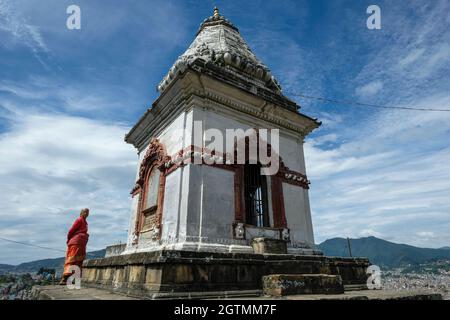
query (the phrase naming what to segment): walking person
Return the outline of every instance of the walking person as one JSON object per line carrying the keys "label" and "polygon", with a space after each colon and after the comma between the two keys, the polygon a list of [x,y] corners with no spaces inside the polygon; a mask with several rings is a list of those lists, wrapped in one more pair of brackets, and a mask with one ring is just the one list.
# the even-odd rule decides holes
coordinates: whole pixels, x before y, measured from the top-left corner
{"label": "walking person", "polygon": [[86,248],[89,237],[88,231],[88,227],[87,218],[89,215],[89,208],[81,209],[80,216],[74,223],[68,233],[67,238],[67,247],[68,245],[66,256],[63,275],[61,280],[60,285],[64,285],[67,283],[67,279],[71,276],[73,272],[69,268],[74,265],[78,266],[81,270],[83,262],[86,256]]}

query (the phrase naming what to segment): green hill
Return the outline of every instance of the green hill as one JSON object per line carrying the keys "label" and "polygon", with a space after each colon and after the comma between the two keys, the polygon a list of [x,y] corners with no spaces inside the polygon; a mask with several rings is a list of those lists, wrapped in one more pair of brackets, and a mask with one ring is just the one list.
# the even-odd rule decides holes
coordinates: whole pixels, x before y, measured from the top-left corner
{"label": "green hill", "polygon": [[10,272],[13,270],[14,270],[15,266],[13,265],[4,264],[0,264],[0,274]]}
{"label": "green hill", "polygon": [[[450,250],[446,249],[441,249],[421,248],[403,244],[394,243],[374,237],[366,237],[357,239],[350,239],[352,255],[355,257],[367,257],[374,264],[389,267],[396,267],[408,265],[415,265],[439,259],[450,259]],[[340,238],[329,239],[318,245],[325,255],[330,256],[336,256],[349,257],[347,239]]]}

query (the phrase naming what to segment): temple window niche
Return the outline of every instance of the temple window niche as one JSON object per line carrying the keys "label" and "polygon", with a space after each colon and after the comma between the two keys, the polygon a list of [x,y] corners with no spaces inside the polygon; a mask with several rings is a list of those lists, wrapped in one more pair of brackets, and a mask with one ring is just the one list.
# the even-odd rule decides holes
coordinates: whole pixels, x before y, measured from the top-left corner
{"label": "temple window niche", "polygon": [[269,227],[268,199],[267,190],[267,180],[265,175],[261,175],[261,164],[244,164],[244,193],[245,205],[246,223],[258,227]]}
{"label": "temple window niche", "polygon": [[160,178],[161,172],[154,166],[151,171],[150,171],[146,180],[145,187],[145,195],[143,209],[142,214],[143,212],[143,223],[142,228],[143,230],[148,229],[152,226],[154,222],[153,220],[158,208],[158,197]]}

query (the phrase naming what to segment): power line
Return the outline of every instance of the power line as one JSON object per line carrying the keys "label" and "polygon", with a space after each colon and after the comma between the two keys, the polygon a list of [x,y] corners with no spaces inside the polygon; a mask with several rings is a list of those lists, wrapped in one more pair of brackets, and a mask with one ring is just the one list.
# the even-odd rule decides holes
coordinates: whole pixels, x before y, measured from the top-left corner
{"label": "power line", "polygon": [[13,240],[0,237],[0,241],[1,240],[9,242],[23,245],[27,246],[40,248],[43,249],[56,251],[61,252],[65,252],[65,250],[58,249],[36,245]]}
{"label": "power line", "polygon": [[317,100],[323,102],[327,102],[339,104],[354,105],[366,107],[378,108],[389,109],[399,109],[404,110],[423,111],[446,112],[450,112],[450,109],[444,109],[422,108],[407,107],[394,106],[390,106],[364,103],[353,101],[330,99],[322,97],[312,96],[296,93],[287,93],[288,95],[301,97],[306,99],[310,99]]}
{"label": "power line", "polygon": [[[52,248],[38,245],[17,241],[0,237],[0,240],[13,243],[27,246],[34,247],[42,249],[55,251],[62,252],[66,252],[65,250]],[[91,253],[87,252],[86,255],[89,256],[95,256]]]}

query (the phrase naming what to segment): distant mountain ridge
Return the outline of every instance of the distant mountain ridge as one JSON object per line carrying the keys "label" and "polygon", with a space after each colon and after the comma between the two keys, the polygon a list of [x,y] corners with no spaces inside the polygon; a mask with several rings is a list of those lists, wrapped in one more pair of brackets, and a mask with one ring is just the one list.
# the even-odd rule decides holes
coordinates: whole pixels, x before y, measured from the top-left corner
{"label": "distant mountain ridge", "polygon": [[[411,264],[415,265],[439,259],[450,259],[450,250],[443,248],[436,249],[415,247],[410,245],[394,243],[371,236],[357,239],[350,239],[351,252],[353,257],[365,257],[369,258],[370,262],[381,266],[392,267],[398,267]],[[317,246],[328,256],[337,256],[348,257],[349,253],[347,239],[341,238],[333,238],[325,241]]]}
{"label": "distant mountain ridge", "polygon": [[[397,267],[410,264],[415,265],[439,259],[450,259],[450,247],[444,247],[437,249],[415,247],[410,245],[393,243],[385,240],[374,237],[364,237],[366,238],[350,239],[352,254],[355,257],[368,257],[371,263],[388,267]],[[5,264],[0,264],[0,274],[9,272],[14,273],[36,272],[41,268],[55,268],[59,273],[63,270],[64,257],[59,258],[38,260],[20,264],[16,266]],[[343,238],[333,238],[325,241],[317,246],[323,251],[326,256],[332,256],[349,257],[347,239]],[[105,256],[105,249],[101,250],[95,251],[88,253],[88,258],[100,258]]]}
{"label": "distant mountain ridge", "polygon": [[[41,268],[46,268],[55,269],[60,274],[62,270],[64,265],[65,257],[61,257],[59,258],[38,260],[24,263],[15,266],[6,264],[0,264],[0,273],[28,273],[37,272]],[[103,250],[93,251],[88,253],[88,258],[92,259],[93,258],[99,258],[104,257],[105,253],[105,249],[101,249]]]}

